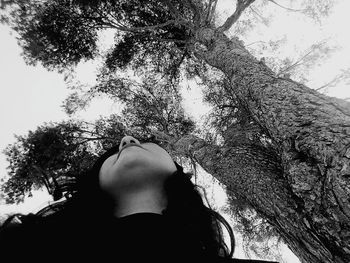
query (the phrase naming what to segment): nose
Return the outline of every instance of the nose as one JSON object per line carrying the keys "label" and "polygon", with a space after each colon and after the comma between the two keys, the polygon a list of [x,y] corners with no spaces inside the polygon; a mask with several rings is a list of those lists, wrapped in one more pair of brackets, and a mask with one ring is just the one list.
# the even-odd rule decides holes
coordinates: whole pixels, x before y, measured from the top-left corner
{"label": "nose", "polygon": [[119,151],[123,148],[129,144],[136,144],[140,145],[140,142],[138,140],[131,136],[124,136],[121,141],[119,147]]}

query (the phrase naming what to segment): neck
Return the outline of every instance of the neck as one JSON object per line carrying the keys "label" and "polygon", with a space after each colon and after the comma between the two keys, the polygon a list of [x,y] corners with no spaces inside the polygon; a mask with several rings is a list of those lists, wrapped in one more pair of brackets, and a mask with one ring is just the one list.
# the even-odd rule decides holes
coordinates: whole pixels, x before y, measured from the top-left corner
{"label": "neck", "polygon": [[133,214],[138,213],[146,212],[151,213],[162,214],[162,210],[166,208],[167,203],[165,193],[161,192],[157,189],[148,189],[133,193],[124,194],[123,196],[118,198],[118,204],[115,209],[115,213],[114,213],[116,217],[122,217]]}

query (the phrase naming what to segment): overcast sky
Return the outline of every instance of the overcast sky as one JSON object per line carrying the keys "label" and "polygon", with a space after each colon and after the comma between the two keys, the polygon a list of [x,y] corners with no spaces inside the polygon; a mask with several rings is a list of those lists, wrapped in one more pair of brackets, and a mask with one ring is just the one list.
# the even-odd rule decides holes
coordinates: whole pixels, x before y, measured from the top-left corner
{"label": "overcast sky", "polygon": [[[1,91],[0,102],[0,149],[2,150],[10,143],[14,142],[14,134],[24,135],[30,130],[34,130],[37,126],[50,121],[59,121],[67,119],[60,105],[70,92],[66,87],[62,76],[55,72],[48,72],[39,65],[35,67],[27,66],[20,55],[21,51],[17,44],[14,36],[7,26],[0,26],[0,70],[1,82],[0,87]],[[276,55],[281,57],[295,54],[296,50],[303,50],[311,45],[324,39],[329,39],[329,43],[340,47],[331,57],[318,65],[310,72],[308,86],[312,88],[317,88],[339,73],[341,69],[346,69],[350,67],[350,40],[346,28],[350,23],[350,17],[348,13],[350,9],[350,1],[344,0],[338,2],[329,18],[323,20],[322,26],[316,24],[307,19],[292,12],[288,13],[280,8],[271,4],[268,12],[261,15],[268,17],[272,14],[275,14],[269,26],[259,25],[243,39],[248,44],[257,41],[263,41],[276,40],[286,36],[288,45]],[[184,90],[185,100],[184,106],[190,114],[198,120],[208,109],[201,101],[201,94],[199,88],[193,85],[191,91]],[[87,111],[79,114],[75,117],[91,120],[95,119],[100,115],[108,115],[116,112],[119,108],[110,101],[101,99],[95,101]],[[95,77],[94,64],[88,63],[81,66],[78,71],[80,80],[87,83],[92,83]],[[23,212],[28,212],[37,207],[47,198],[46,192],[35,194],[33,200],[16,208]],[[350,98],[350,89],[348,84],[343,83],[329,90],[326,94],[340,98]],[[221,0],[219,4],[219,10],[224,15],[228,15],[233,9],[232,0]],[[1,152],[0,157],[0,177],[5,176],[7,163],[4,156]],[[4,206],[0,206],[0,215],[5,212]],[[7,207],[6,211],[13,211],[14,207]],[[289,262],[297,262],[295,258],[290,258]],[[109,42],[108,35],[104,41]],[[284,4],[290,1],[279,1]]]}

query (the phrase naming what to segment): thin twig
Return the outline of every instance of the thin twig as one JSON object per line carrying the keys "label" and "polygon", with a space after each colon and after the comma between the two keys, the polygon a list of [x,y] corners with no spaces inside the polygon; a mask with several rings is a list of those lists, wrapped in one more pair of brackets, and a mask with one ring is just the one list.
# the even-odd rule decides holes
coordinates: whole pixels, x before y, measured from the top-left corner
{"label": "thin twig", "polygon": [[207,6],[206,11],[206,16],[205,21],[208,21],[208,19],[210,15],[212,2],[214,0],[210,0]]}
{"label": "thin twig", "polygon": [[279,4],[273,0],[267,0],[269,1],[284,9],[295,12],[300,12],[304,10],[302,9],[294,9],[286,7],[283,6]]}
{"label": "thin twig", "polygon": [[265,18],[257,11],[252,7],[250,5],[250,10],[254,11],[252,12],[254,13],[259,17],[266,26],[268,25],[267,19]]}
{"label": "thin twig", "polygon": [[256,41],[245,45],[245,47],[247,47],[254,44],[259,43],[266,43],[266,41]]}
{"label": "thin twig", "polygon": [[237,0],[237,4],[235,12],[229,17],[227,19],[224,23],[223,25],[218,28],[218,31],[223,32],[229,30],[232,26],[240,17],[245,9],[252,4],[255,0]]}
{"label": "thin twig", "polygon": [[188,24],[188,22],[182,15],[179,11],[173,4],[171,1],[172,0],[163,0],[163,1],[168,7],[172,14],[173,12],[174,16],[175,14],[176,20],[179,20],[185,23],[186,24]]}
{"label": "thin twig", "polygon": [[194,12],[194,24],[198,26],[200,22],[201,14],[201,13],[198,6],[197,5],[194,1],[196,0],[185,0],[184,3],[185,4]]}
{"label": "thin twig", "polygon": [[161,28],[167,26],[171,24],[175,24],[181,22],[178,20],[168,20],[167,22],[151,26],[137,27],[126,27],[122,26],[118,28],[120,30],[130,32],[139,32],[153,30],[159,28]]}
{"label": "thin twig", "polygon": [[185,40],[180,40],[169,38],[159,38],[161,37],[152,36],[151,38],[156,40],[166,42],[181,43],[185,44],[189,42]]}
{"label": "thin twig", "polygon": [[329,82],[314,90],[318,91],[327,87],[331,84],[335,82],[337,80],[335,79],[334,79]]}
{"label": "thin twig", "polygon": [[[282,74],[283,73],[287,72],[296,67],[302,64],[304,59],[310,55],[310,54],[314,52],[316,48],[315,48],[313,49],[312,49],[298,60],[296,62],[289,66],[279,71],[278,76]],[[319,44],[318,47],[322,45],[324,44]]]}
{"label": "thin twig", "polygon": [[212,8],[211,9],[209,16],[207,21],[210,23],[210,20],[211,22],[213,18],[215,13],[218,0],[215,0],[215,1]]}

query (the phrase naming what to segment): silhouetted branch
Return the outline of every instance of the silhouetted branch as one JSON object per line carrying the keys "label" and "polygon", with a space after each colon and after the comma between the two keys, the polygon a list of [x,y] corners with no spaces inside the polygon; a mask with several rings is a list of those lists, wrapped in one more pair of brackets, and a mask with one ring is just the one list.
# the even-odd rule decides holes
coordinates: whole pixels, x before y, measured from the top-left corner
{"label": "silhouetted branch", "polygon": [[235,12],[229,17],[227,19],[223,25],[218,28],[219,31],[223,32],[229,30],[232,26],[239,18],[245,9],[251,5],[255,0],[237,0],[237,4]]}
{"label": "silhouetted branch", "polygon": [[267,0],[282,8],[290,11],[297,12],[304,11],[301,9],[294,9],[286,7],[285,7],[279,4],[273,0]]}
{"label": "silhouetted branch", "polygon": [[207,10],[206,20],[209,24],[212,19],[215,13],[216,9],[216,7],[218,0],[210,0],[208,5]]}

